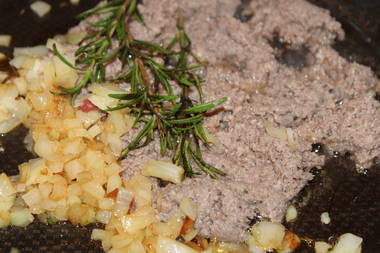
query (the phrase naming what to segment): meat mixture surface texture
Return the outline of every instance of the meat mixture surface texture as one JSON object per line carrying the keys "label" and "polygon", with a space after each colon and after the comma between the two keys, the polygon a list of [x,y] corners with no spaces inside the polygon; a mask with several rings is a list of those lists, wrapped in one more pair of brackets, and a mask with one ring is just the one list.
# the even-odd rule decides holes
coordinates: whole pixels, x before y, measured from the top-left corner
{"label": "meat mixture surface texture", "polygon": [[[195,225],[201,235],[231,241],[242,241],[251,218],[258,215],[273,221],[281,221],[288,203],[312,177],[311,168],[321,166],[324,162],[324,157],[310,151],[313,143],[322,143],[331,150],[342,152],[348,151],[355,155],[358,166],[367,167],[380,152],[380,104],[374,99],[375,93],[374,88],[378,81],[369,68],[343,59],[331,46],[334,40],[344,38],[344,33],[340,25],[326,11],[301,0],[257,0],[251,1],[225,0],[144,0],[139,9],[148,27],[134,23],[131,28],[136,39],[168,41],[176,31],[175,22],[179,9],[184,9],[186,29],[192,41],[192,51],[208,62],[208,66],[200,73],[206,81],[203,89],[207,100],[228,97],[224,110],[206,119],[204,123],[209,134],[213,136],[215,143],[211,149],[204,149],[205,160],[226,172],[227,176],[215,180],[205,176],[186,178],[182,184],[161,184],[156,180],[154,187],[157,214],[160,219],[166,219],[178,206],[183,197],[191,198],[198,206],[198,218]],[[170,159],[159,156],[159,143],[154,143],[143,149],[134,151],[123,161],[126,177],[136,173],[148,159]],[[293,135],[296,148],[290,146],[288,141],[270,136],[267,132],[266,126],[285,128]],[[125,136],[126,142],[134,136],[131,132]],[[115,72],[121,64],[114,63]]]}

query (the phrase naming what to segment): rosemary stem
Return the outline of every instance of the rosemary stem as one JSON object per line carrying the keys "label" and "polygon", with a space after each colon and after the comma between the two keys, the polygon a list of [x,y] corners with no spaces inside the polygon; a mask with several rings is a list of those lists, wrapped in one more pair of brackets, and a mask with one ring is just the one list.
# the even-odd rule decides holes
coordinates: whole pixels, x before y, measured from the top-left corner
{"label": "rosemary stem", "polygon": [[[72,68],[83,72],[83,76],[73,88],[69,89],[61,87],[62,92],[54,94],[62,95],[71,94],[73,102],[82,89],[94,83],[100,83],[108,82],[118,86],[119,82],[130,84],[130,94],[109,94],[110,99],[119,99],[119,103],[114,107],[105,110],[112,111],[129,108],[128,112],[135,118],[133,126],[139,128],[138,132],[121,153],[119,159],[123,159],[132,151],[146,146],[153,141],[156,133],[159,138],[161,154],[170,153],[173,163],[182,166],[186,172],[186,176],[192,176],[200,173],[193,169],[193,164],[212,178],[225,174],[207,163],[202,157],[200,143],[209,146],[208,137],[202,125],[207,111],[225,102],[226,97],[205,103],[202,89],[204,81],[195,73],[195,69],[204,66],[204,61],[194,54],[191,50],[191,42],[185,30],[184,21],[184,10],[180,9],[178,13],[177,26],[178,31],[166,46],[149,41],[135,39],[130,29],[130,22],[135,21],[145,25],[138,9],[138,0],[113,0],[96,7],[81,14],[79,18],[86,18],[92,15],[106,15],[106,17],[93,23],[87,20],[82,21],[94,29],[94,33],[85,37],[75,53],[76,61],[74,65],[61,55],[54,44],[54,53],[66,64]],[[106,67],[113,62],[118,56],[122,63],[122,72],[116,77],[106,77]],[[194,100],[190,95],[193,90],[198,93],[199,101]],[[189,65],[190,59],[194,60],[198,65]],[[171,86],[177,85],[176,90]],[[117,41],[117,47],[113,48],[115,44]],[[155,59],[159,58],[160,62]]]}

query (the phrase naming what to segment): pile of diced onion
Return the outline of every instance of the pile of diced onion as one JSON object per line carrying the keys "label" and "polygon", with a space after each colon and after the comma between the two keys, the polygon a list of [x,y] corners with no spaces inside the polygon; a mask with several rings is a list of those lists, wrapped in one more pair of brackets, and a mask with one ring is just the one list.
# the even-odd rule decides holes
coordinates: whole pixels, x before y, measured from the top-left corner
{"label": "pile of diced onion", "polygon": [[[14,59],[10,62],[19,71],[19,76],[7,80],[5,84],[0,84],[0,133],[8,132],[22,123],[31,130],[26,139],[27,146],[39,157],[19,165],[19,176],[9,177],[3,173],[0,177],[0,227],[5,227],[9,225],[28,226],[36,217],[47,224],[62,221],[69,221],[73,224],[85,225],[95,222],[105,223],[105,229],[94,229],[90,238],[100,240],[105,251],[111,253],[124,252],[135,253],[154,252],[158,253],[235,252],[263,253],[267,249],[285,253],[294,250],[300,243],[298,236],[286,230],[280,223],[262,222],[253,226],[251,233],[247,233],[246,244],[220,242],[199,237],[194,226],[197,216],[197,208],[189,198],[183,199],[178,208],[167,221],[157,221],[152,204],[152,185],[148,176],[157,177],[173,183],[180,183],[183,177],[183,169],[173,164],[161,161],[148,161],[142,170],[142,175],[138,174],[126,181],[121,175],[122,169],[116,159],[123,147],[122,136],[131,129],[133,120],[122,110],[110,112],[106,115],[101,109],[116,105],[118,101],[109,97],[109,93],[119,93],[124,91],[112,84],[93,84],[88,94],[79,98],[77,107],[72,107],[69,97],[52,95],[51,91],[56,91],[58,86],[69,88],[73,87],[80,76],[77,72],[66,65],[49,51],[54,43],[67,59],[72,60],[73,56],[57,41],[49,40],[46,46],[16,49]],[[326,253],[318,248],[318,253]],[[344,251],[356,253],[361,251]],[[327,245],[321,243],[320,248]],[[356,240],[355,248],[359,247]]]}
{"label": "pile of diced onion", "polygon": [[[74,224],[86,225],[93,222],[106,223],[105,230],[95,229],[92,234],[93,239],[101,240],[104,250],[110,252],[143,252],[149,248],[156,249],[158,244],[165,252],[167,247],[181,247],[189,252],[194,252],[190,246],[174,241],[181,235],[185,243],[190,241],[198,234],[193,227],[196,216],[196,208],[189,199],[184,199],[176,213],[166,222],[157,222],[152,205],[151,182],[146,176],[136,175],[129,180],[124,180],[121,176],[122,169],[117,160],[117,155],[121,152],[123,145],[120,137],[128,131],[132,122],[123,111],[110,112],[106,118],[100,110],[73,108],[68,97],[56,96],[51,93],[59,84],[70,89],[79,77],[75,71],[64,64],[55,56],[49,56],[47,47],[38,47],[26,49],[17,49],[11,64],[17,68],[20,76],[15,78],[0,86],[0,132],[5,133],[22,123],[30,129],[30,135],[26,140],[38,157],[20,165],[18,176],[10,177],[0,174],[0,226],[5,227],[9,225],[28,226],[36,217],[45,222],[69,221]],[[98,103],[108,103],[95,91],[89,99],[102,100]],[[155,165],[151,160],[146,170]],[[181,173],[182,169],[171,166]]]}
{"label": "pile of diced onion", "polygon": [[180,183],[184,172],[182,168],[163,161],[148,161],[142,170],[143,175],[137,174],[128,180],[121,177],[122,168],[116,159],[123,147],[122,137],[131,127],[133,121],[122,110],[106,113],[97,110],[116,105],[118,101],[109,97],[109,93],[125,92],[112,84],[94,84],[86,96],[78,98],[79,104],[76,108],[71,105],[70,97],[64,96],[57,96],[51,93],[60,85],[70,89],[81,76],[48,51],[54,42],[67,59],[73,59],[57,41],[49,40],[46,46],[16,49],[11,64],[19,71],[19,76],[11,79],[0,85],[0,133],[6,133],[22,123],[31,130],[26,139],[27,145],[38,157],[20,165],[18,176],[9,177],[3,173],[0,177],[0,227],[5,227],[9,225],[26,226],[37,218],[44,222],[51,223],[62,221],[69,221],[73,224],[84,225],[95,222],[105,223],[105,229],[93,229],[92,239],[101,241],[104,250],[111,253],[120,252],[179,252],[190,253],[216,249],[227,253],[232,244],[221,244],[215,241],[211,242],[197,236],[197,232],[194,226],[197,215],[197,208],[189,198],[183,199],[178,208],[166,222],[157,221],[152,204],[152,195],[151,182],[147,176],[155,176],[174,183]]}

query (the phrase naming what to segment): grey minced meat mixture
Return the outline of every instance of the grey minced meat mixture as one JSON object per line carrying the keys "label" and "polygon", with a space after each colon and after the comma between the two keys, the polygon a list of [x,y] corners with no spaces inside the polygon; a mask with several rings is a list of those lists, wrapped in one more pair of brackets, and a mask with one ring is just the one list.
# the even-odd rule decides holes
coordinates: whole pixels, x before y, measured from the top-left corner
{"label": "grey minced meat mixture", "polygon": [[[229,98],[223,111],[205,120],[207,131],[215,137],[218,143],[204,153],[207,161],[226,172],[228,176],[213,180],[206,176],[185,179],[182,184],[159,185],[159,181],[154,181],[155,204],[158,218],[165,220],[175,210],[183,197],[187,196],[197,204],[199,213],[195,224],[201,236],[216,237],[222,240],[242,241],[249,224],[249,218],[260,215],[273,221],[281,221],[289,202],[313,176],[310,172],[311,167],[320,167],[324,162],[324,157],[311,152],[311,144],[322,143],[332,150],[353,152],[359,166],[368,167],[380,151],[380,103],[375,100],[375,87],[378,81],[369,68],[347,61],[331,48],[334,39],[343,39],[344,35],[341,25],[332,18],[327,11],[314,6],[303,0],[258,0],[241,2],[237,0],[144,0],[140,8],[148,28],[133,23],[132,28],[134,36],[139,39],[159,41],[168,41],[176,31],[175,22],[179,8],[184,8],[186,29],[192,41],[192,48],[195,53],[209,62],[208,68],[201,73],[207,81],[203,88],[208,101],[225,96]],[[148,159],[169,159],[159,156],[159,145],[155,143],[143,149],[132,152],[123,162],[126,178],[138,171]],[[293,152],[287,142],[268,135],[263,122],[269,122],[272,126],[292,128],[297,149]],[[134,135],[130,133],[124,138],[129,139]]]}

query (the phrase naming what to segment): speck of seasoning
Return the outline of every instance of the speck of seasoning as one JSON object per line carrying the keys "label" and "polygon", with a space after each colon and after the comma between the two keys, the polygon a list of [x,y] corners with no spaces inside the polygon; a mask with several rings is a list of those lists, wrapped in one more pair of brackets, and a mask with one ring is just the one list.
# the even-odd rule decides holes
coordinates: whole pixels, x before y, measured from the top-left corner
{"label": "speck of seasoning", "polygon": [[315,176],[320,174],[321,172],[321,170],[316,167],[312,167],[314,168],[311,168],[310,173],[314,175]]}
{"label": "speck of seasoning", "polygon": [[323,144],[319,143],[315,143],[311,145],[311,152],[317,153],[319,154],[323,153]]}
{"label": "speck of seasoning", "polygon": [[341,154],[341,153],[337,151],[333,151],[333,157],[336,158],[340,156]]}

